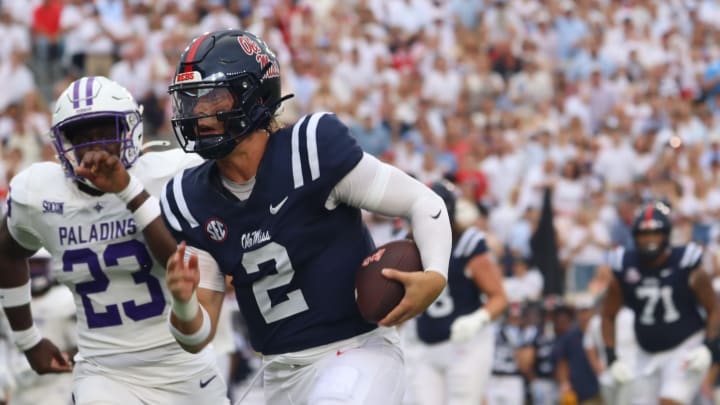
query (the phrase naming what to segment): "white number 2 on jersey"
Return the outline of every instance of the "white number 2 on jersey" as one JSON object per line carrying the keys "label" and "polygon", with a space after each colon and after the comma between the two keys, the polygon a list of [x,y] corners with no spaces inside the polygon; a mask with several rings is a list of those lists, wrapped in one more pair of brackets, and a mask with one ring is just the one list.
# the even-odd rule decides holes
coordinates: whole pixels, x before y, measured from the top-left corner
{"label": "white number 2 on jersey", "polygon": [[268,291],[289,284],[294,276],[294,270],[285,247],[273,241],[255,250],[244,253],[241,263],[249,274],[259,272],[261,264],[274,261],[277,273],[267,275],[253,284],[253,290],[256,302],[267,324],[301,313],[309,308],[300,289],[296,289],[289,292],[285,301],[273,305]]}
{"label": "white number 2 on jersey", "polygon": [[668,286],[659,287],[657,286],[641,286],[636,289],[636,295],[638,299],[645,300],[643,309],[640,318],[640,323],[646,325],[651,325],[655,323],[654,313],[658,302],[662,302],[664,315],[662,320],[666,323],[671,323],[676,321],[681,317],[672,299],[672,287]]}

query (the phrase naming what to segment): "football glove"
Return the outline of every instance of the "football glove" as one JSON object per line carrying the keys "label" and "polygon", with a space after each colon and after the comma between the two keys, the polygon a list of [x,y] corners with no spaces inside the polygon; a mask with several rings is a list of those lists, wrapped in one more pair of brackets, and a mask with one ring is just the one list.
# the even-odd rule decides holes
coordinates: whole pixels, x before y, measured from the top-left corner
{"label": "football glove", "polygon": [[711,365],[712,361],[712,354],[709,348],[705,345],[701,345],[693,349],[688,352],[685,357],[685,364],[688,369],[694,371],[702,371],[706,370]]}
{"label": "football glove", "polygon": [[458,317],[452,324],[450,330],[450,340],[454,342],[463,342],[468,340],[474,336],[481,329],[486,325],[490,323],[491,319],[490,315],[486,309],[482,308],[470,314]]}
{"label": "football glove", "polygon": [[620,384],[624,384],[628,382],[632,379],[632,372],[627,364],[624,363],[620,360],[616,360],[609,366],[609,372],[614,381]]}

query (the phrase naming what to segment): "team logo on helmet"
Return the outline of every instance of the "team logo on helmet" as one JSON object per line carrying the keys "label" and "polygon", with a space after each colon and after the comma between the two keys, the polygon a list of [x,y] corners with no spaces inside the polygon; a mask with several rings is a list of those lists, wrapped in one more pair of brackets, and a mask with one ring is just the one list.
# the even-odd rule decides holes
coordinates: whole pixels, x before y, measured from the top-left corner
{"label": "team logo on helmet", "polygon": [[206,222],[205,229],[206,233],[211,240],[218,242],[223,242],[227,237],[227,226],[220,220],[216,218],[212,218]]}
{"label": "team logo on helmet", "polygon": [[280,76],[279,66],[274,61],[275,56],[264,43],[259,40],[256,41],[247,36],[238,36],[237,38],[238,42],[245,53],[250,56],[255,55],[256,60],[263,70],[269,62],[271,65],[263,77],[263,79],[271,78]]}

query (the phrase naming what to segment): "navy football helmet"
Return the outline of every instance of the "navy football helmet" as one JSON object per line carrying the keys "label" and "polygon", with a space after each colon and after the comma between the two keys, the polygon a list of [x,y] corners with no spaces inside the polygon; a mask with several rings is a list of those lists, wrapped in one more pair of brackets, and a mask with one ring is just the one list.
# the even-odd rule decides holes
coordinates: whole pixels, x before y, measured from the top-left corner
{"label": "navy football helmet", "polygon": [[[173,82],[169,88],[173,104],[172,124],[174,133],[184,151],[197,153],[205,159],[219,159],[228,155],[240,139],[258,129],[267,128],[282,101],[293,96],[281,97],[281,83],[279,63],[275,55],[262,40],[250,33],[240,30],[223,30],[203,34],[195,38],[182,53]],[[198,111],[196,107],[201,99],[215,100],[229,94],[232,98],[232,106],[218,111]],[[201,129],[200,120],[211,117],[222,123],[222,130],[215,130],[211,133]]]}
{"label": "navy football helmet", "polygon": [[[661,255],[669,248],[670,240],[670,235],[672,228],[672,224],[670,216],[670,208],[667,204],[657,201],[643,205],[636,216],[632,228],[633,237],[635,241],[638,258],[645,262],[652,262]],[[642,244],[638,242],[638,236],[647,233],[658,233],[663,236],[660,243]]]}

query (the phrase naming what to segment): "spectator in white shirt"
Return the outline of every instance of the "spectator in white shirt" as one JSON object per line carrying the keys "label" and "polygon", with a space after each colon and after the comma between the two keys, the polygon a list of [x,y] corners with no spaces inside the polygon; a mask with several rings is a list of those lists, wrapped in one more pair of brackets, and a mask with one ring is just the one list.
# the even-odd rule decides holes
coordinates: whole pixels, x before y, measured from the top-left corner
{"label": "spectator in white shirt", "polygon": [[561,252],[561,257],[567,264],[568,274],[567,278],[567,292],[582,292],[586,290],[600,267],[604,266],[606,251],[611,247],[609,232],[603,223],[597,219],[596,213],[590,208],[584,208],[578,211],[574,222],[567,231],[563,233],[563,240]]}
{"label": "spectator in white shirt", "polygon": [[530,267],[529,261],[516,253],[511,259],[511,265],[512,275],[504,279],[504,286],[509,302],[520,302],[535,301],[541,299],[544,282],[543,278],[538,269],[534,267]]}

